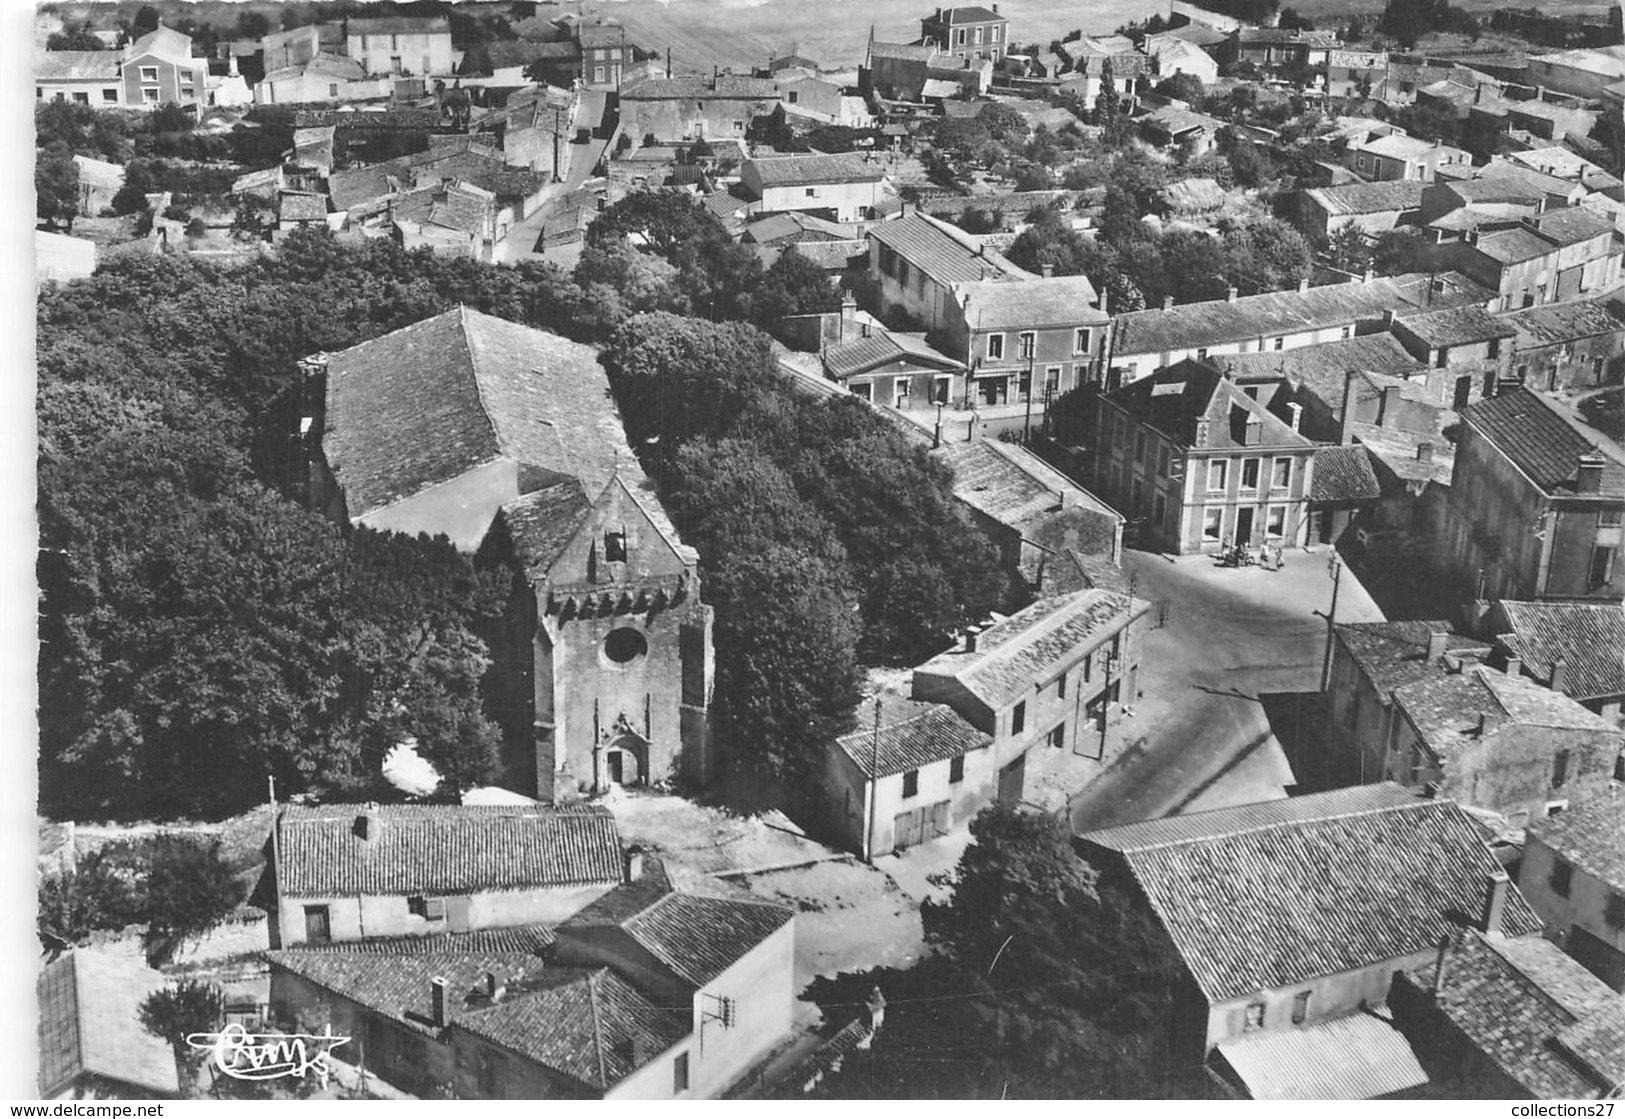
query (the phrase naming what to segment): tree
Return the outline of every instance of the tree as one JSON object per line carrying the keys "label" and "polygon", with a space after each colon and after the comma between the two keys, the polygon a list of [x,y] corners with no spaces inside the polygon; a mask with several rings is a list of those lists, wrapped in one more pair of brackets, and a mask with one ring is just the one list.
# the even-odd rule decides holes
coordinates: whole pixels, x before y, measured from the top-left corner
{"label": "tree", "polygon": [[95,930],[120,929],[141,919],[141,904],[129,875],[118,872],[104,848],[79,858],[73,869],[41,878],[38,891],[37,914],[37,931],[43,943],[57,950],[84,943]]}
{"label": "tree", "polygon": [[1111,128],[1115,128],[1120,111],[1120,97],[1117,89],[1112,59],[1108,56],[1102,64],[1099,89],[1094,108],[1096,123]]}
{"label": "tree", "polygon": [[64,23],[62,31],[51,34],[47,39],[46,47],[47,51],[98,51],[105,50],[106,46],[98,36],[93,33],[88,20],[77,23]]}
{"label": "tree", "polygon": [[1327,256],[1332,266],[1350,273],[1361,274],[1371,264],[1372,256],[1371,248],[1361,230],[1353,225],[1347,225],[1338,230],[1331,238],[1327,247]]}
{"label": "tree", "polygon": [[35,180],[37,215],[40,220],[71,230],[79,205],[79,169],[67,144],[59,139],[38,152],[36,159]]}
{"label": "tree", "polygon": [[137,12],[132,23],[130,33],[132,39],[137,39],[155,30],[160,26],[161,16],[157,9],[149,5],[143,5]]}
{"label": "tree", "polygon": [[1192,74],[1180,71],[1162,81],[1154,91],[1162,97],[1180,100],[1193,105],[1200,105],[1205,95],[1205,87],[1200,78]]}
{"label": "tree", "polygon": [[212,982],[181,979],[147,996],[138,1009],[139,1020],[147,1031],[169,1043],[186,1081],[195,1082],[199,1070],[207,1054],[206,1050],[194,1047],[187,1040],[190,1035],[214,1033],[224,1021],[226,1002],[223,990]]}
{"label": "tree", "polygon": [[169,102],[160,107],[151,115],[151,126],[153,134],[159,134],[190,131],[195,125],[193,114],[174,102]]}
{"label": "tree", "polygon": [[1291,30],[1312,31],[1316,29],[1313,21],[1303,16],[1293,7],[1288,6],[1280,10],[1277,26],[1283,30]]}
{"label": "tree", "polygon": [[823,269],[806,258],[791,245],[785,249],[767,270],[751,304],[751,318],[759,328],[771,332],[780,328],[783,319],[789,316],[814,314],[839,309],[838,291]]}
{"label": "tree", "polygon": [[244,40],[258,40],[264,38],[274,30],[268,17],[260,11],[248,10],[239,14],[232,32],[234,38]]}
{"label": "tree", "polygon": [[1625,10],[1619,3],[1608,5],[1607,19],[1608,23],[1608,32],[1606,38],[1606,45],[1615,46],[1625,44]]}
{"label": "tree", "polygon": [[1396,275],[1422,270],[1427,252],[1427,245],[1419,230],[1412,226],[1388,231],[1379,236],[1371,254],[1371,266],[1379,275]]}

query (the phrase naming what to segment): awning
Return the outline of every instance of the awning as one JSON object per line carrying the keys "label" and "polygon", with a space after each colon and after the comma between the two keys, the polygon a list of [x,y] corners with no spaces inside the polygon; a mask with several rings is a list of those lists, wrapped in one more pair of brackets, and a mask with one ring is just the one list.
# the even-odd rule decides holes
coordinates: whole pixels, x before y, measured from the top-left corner
{"label": "awning", "polygon": [[1220,1044],[1216,1049],[1254,1100],[1320,1099],[1331,1100],[1373,1099],[1423,1085],[1428,1079],[1405,1038],[1388,1021],[1385,1008],[1373,1008],[1303,1028],[1251,1034]]}

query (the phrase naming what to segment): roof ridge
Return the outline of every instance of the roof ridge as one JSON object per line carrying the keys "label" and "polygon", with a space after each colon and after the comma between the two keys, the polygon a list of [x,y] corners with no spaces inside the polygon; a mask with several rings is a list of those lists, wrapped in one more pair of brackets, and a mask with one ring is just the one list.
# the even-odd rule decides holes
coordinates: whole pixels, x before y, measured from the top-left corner
{"label": "roof ridge", "polygon": [[588,975],[586,980],[588,999],[591,1013],[594,1043],[594,1057],[598,1071],[600,1086],[608,1089],[610,1082],[604,1058],[604,1046],[603,1025],[598,1002],[599,986],[604,970],[601,968]]}
{"label": "roof ridge", "polygon": [[[1126,852],[1151,851],[1249,835],[1284,828],[1326,823],[1389,812],[1419,810],[1435,805],[1455,802],[1446,798],[1416,798],[1410,801],[1388,804],[1368,805],[1302,819],[1288,819],[1260,822],[1221,833],[1194,838],[1180,837],[1122,848]],[[1102,833],[1143,824],[1153,824],[1172,817],[1162,817],[1157,820],[1139,821],[1114,828],[1098,829]],[[1257,808],[1257,805],[1243,805],[1236,808],[1213,809],[1209,812],[1233,812],[1242,809]],[[1201,817],[1209,813],[1193,813],[1183,818]],[[1289,798],[1285,803],[1305,798]]]}

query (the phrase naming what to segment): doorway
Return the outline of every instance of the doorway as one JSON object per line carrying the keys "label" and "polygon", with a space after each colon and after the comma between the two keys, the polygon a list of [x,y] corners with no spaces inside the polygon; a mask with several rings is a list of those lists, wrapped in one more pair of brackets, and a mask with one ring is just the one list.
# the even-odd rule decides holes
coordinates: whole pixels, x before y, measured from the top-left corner
{"label": "doorway", "polygon": [[1014,806],[1020,803],[1024,789],[1025,756],[1024,754],[1000,769],[999,773],[997,798],[999,803],[1006,806]]}
{"label": "doorway", "polygon": [[1008,376],[979,378],[978,383],[982,403],[988,405],[997,405],[1007,403],[1008,399],[1009,380]]}
{"label": "doorway", "polygon": [[1252,543],[1255,509],[1248,507],[1237,509],[1235,543],[1239,545]]}

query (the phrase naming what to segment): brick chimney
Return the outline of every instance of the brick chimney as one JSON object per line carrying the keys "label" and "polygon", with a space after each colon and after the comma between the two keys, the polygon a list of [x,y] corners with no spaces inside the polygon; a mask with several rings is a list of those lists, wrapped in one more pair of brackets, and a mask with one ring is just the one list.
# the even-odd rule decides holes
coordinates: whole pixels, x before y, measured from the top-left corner
{"label": "brick chimney", "polygon": [[1504,914],[1510,883],[1509,878],[1505,871],[1498,869],[1487,874],[1484,902],[1480,923],[1480,930],[1487,933],[1501,933]]}
{"label": "brick chimney", "polygon": [[378,805],[374,803],[368,803],[362,812],[355,817],[353,831],[357,838],[366,841],[378,838]]}
{"label": "brick chimney", "polygon": [[644,866],[644,852],[642,846],[634,844],[626,849],[624,860],[625,881],[629,883],[634,882],[642,877]]}
{"label": "brick chimney", "polygon": [[1448,642],[1449,632],[1444,630],[1434,630],[1429,632],[1427,646],[1427,660],[1431,663],[1435,662],[1444,655]]}
{"label": "brick chimney", "polygon": [[1602,473],[1606,461],[1603,456],[1595,453],[1587,453],[1579,457],[1576,491],[1581,494],[1594,494],[1599,493]]}

